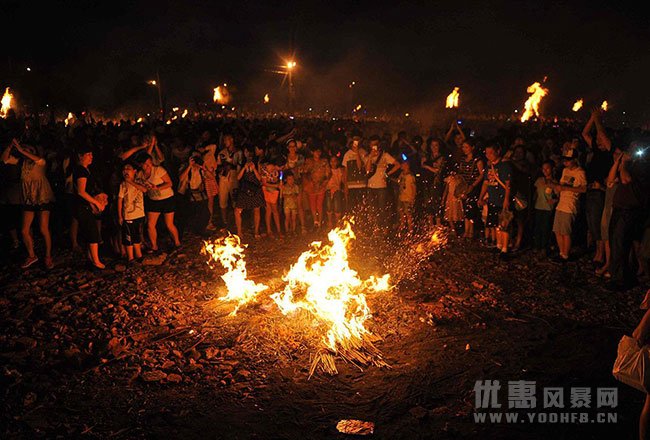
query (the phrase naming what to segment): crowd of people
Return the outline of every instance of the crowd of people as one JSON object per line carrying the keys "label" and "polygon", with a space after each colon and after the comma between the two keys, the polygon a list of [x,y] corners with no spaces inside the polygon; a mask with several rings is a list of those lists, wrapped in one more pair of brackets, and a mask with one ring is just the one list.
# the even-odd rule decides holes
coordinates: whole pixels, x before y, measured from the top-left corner
{"label": "crowd of people", "polygon": [[26,270],[40,261],[32,230],[37,223],[43,243],[42,263],[48,270],[54,266],[53,249],[67,247],[84,252],[92,269],[104,269],[106,255],[137,263],[145,253],[161,253],[161,238],[169,237],[169,248],[180,248],[186,233],[208,236],[227,229],[247,240],[281,238],[330,229],[345,215],[355,216],[361,233],[387,240],[408,240],[416,230],[445,225],[458,240],[478,240],[505,261],[530,250],[561,265],[589,252],[594,264],[594,275],[602,277],[612,289],[628,289],[646,272],[650,243],[649,176],[643,132],[604,128],[601,111],[596,108],[583,128],[570,124],[544,123],[503,125],[491,139],[465,128],[462,120],[454,120],[446,133],[410,126],[408,131],[387,122],[308,118],[257,119],[221,117],[177,120],[169,125],[159,121],[107,123],[79,120],[69,126],[62,123],[39,124],[36,119],[11,116],[0,121],[1,163],[0,203],[4,212],[2,233],[7,245],[22,255],[21,267]]}

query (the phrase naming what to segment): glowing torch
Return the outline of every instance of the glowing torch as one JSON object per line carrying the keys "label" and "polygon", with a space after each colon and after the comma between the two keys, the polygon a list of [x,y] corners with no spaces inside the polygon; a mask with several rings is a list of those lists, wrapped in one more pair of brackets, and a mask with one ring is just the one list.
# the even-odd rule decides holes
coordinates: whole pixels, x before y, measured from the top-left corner
{"label": "glowing torch", "polygon": [[453,91],[447,96],[446,101],[446,108],[458,108],[459,104],[459,87],[454,87]]}
{"label": "glowing torch", "polygon": [[0,117],[6,118],[8,114],[9,109],[13,108],[12,107],[12,103],[14,98],[12,92],[11,94],[10,89],[11,88],[7,87],[1,100]]}
{"label": "glowing torch", "polygon": [[531,95],[526,101],[524,107],[524,111],[521,118],[521,122],[525,122],[529,120],[533,115],[537,117],[539,116],[539,105],[543,97],[548,94],[548,89],[542,87],[539,82],[536,82],[527,88],[527,92]]}
{"label": "glowing torch", "polygon": [[214,87],[213,102],[223,105],[227,105],[230,101],[230,95],[227,89],[227,84],[225,83],[215,88]]}
{"label": "glowing torch", "polygon": [[263,103],[265,104],[269,104],[270,100],[270,97],[268,93],[264,95],[263,99]]}
{"label": "glowing torch", "polygon": [[604,111],[608,111],[608,103],[605,99],[601,105],[601,109]]}
{"label": "glowing torch", "polygon": [[583,99],[579,99],[573,104],[572,111],[576,112],[580,110],[583,106]]}

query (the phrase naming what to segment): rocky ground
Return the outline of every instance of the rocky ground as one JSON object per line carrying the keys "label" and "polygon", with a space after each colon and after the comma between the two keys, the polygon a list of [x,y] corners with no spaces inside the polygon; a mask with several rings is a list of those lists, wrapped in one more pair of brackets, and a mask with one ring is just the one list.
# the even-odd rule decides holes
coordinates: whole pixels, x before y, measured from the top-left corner
{"label": "rocky ground", "polygon": [[[37,267],[23,273],[7,261],[0,277],[0,344],[2,396],[1,432],[5,438],[250,438],[346,438],[335,429],[339,419],[356,419],[375,422],[374,438],[549,438],[621,438],[633,436],[643,394],[617,382],[610,376],[619,338],[630,333],[642,315],[643,286],[622,294],[605,291],[586,257],[561,267],[527,251],[504,263],[478,244],[451,240],[446,247],[426,259],[370,236],[355,241],[349,262],[363,275],[406,273],[391,292],[367,295],[373,316],[368,325],[389,367],[359,367],[337,360],[338,375],[331,376],[318,372],[309,379],[309,368],[320,343],[308,316],[287,320],[263,293],[260,300],[230,317],[231,306],[215,299],[224,294],[220,271],[208,268],[199,238],[188,239],[180,251],[127,268],[113,260],[103,273],[91,272],[69,252],[56,255],[56,268],[48,273]],[[592,387],[619,386],[618,423],[605,425],[474,423],[474,381],[483,379],[536,380],[538,387]],[[250,278],[278,289],[283,274],[316,236],[252,242],[246,253]]]}

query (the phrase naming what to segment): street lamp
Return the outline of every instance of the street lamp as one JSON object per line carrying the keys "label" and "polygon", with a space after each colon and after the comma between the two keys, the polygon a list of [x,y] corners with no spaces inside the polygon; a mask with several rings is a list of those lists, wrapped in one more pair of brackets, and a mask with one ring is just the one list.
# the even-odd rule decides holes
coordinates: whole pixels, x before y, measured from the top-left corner
{"label": "street lamp", "polygon": [[164,111],[162,97],[161,87],[159,74],[157,71],[156,75],[157,79],[155,80],[151,80],[147,81],[147,85],[148,84],[156,87],[157,89],[159,101],[159,109],[161,116],[161,117],[164,121]]}
{"label": "street lamp", "polygon": [[289,111],[292,112],[294,104],[295,96],[295,91],[293,81],[293,70],[296,68],[297,64],[294,60],[289,60],[286,64],[286,69],[288,78],[289,86]]}

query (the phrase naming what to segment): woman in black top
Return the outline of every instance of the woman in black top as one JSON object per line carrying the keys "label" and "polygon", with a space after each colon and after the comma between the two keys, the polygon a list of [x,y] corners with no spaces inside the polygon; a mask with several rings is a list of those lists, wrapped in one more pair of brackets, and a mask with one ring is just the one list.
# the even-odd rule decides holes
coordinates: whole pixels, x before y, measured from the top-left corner
{"label": "woman in black top", "polygon": [[93,153],[89,147],[85,146],[78,150],[78,165],[74,168],[73,173],[74,190],[76,197],[75,201],[74,216],[77,220],[79,224],[79,232],[81,236],[88,244],[88,257],[92,265],[98,269],[104,269],[105,265],[100,260],[98,252],[99,243],[101,239],[98,217],[106,207],[108,200],[107,195],[102,193],[94,177],[90,172],[88,168],[93,160]]}

